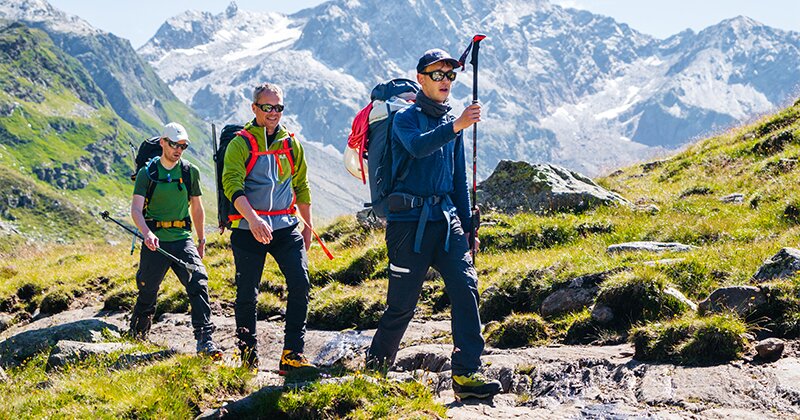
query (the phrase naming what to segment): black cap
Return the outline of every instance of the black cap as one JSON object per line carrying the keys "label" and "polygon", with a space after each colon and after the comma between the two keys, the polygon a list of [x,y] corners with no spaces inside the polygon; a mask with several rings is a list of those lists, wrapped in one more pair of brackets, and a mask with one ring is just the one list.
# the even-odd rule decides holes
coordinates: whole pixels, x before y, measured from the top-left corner
{"label": "black cap", "polygon": [[448,53],[441,49],[435,48],[437,49],[431,49],[425,52],[418,62],[417,67],[417,72],[420,73],[424,72],[424,69],[432,64],[442,61],[445,61],[449,64],[454,68],[462,66],[460,62],[449,55]]}

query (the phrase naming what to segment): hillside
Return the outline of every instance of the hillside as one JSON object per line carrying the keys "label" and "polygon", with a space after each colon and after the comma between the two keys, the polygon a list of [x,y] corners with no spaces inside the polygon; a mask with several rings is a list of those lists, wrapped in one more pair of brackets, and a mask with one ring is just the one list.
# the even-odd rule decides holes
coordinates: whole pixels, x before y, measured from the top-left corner
{"label": "hillside", "polygon": [[[619,415],[699,417],[751,417],[763,413],[783,417],[799,414],[795,377],[800,371],[796,338],[800,333],[800,284],[792,269],[784,278],[756,276],[765,260],[800,240],[800,185],[795,167],[800,156],[800,100],[791,107],[758,122],[700,142],[669,158],[623,169],[597,181],[635,203],[631,206],[600,207],[579,213],[486,215],[481,232],[484,251],[477,258],[482,319],[486,324],[488,375],[500,378],[507,392],[494,406],[483,408],[483,415]],[[448,402],[449,304],[441,281],[434,273],[423,289],[417,314],[404,344],[402,365],[388,375],[402,382],[361,374],[357,356],[369,339],[356,330],[373,329],[381,312],[386,288],[384,232],[365,228],[347,216],[322,230],[337,259],[329,261],[313,246],[309,266],[313,286],[309,311],[309,355],[324,361],[331,342],[351,348],[354,361],[339,361],[326,371],[340,378],[297,390],[273,373],[277,340],[268,339],[261,350],[262,366],[256,377],[235,367],[231,306],[234,296],[234,270],[227,237],[212,236],[205,261],[220,338],[230,361],[220,366],[184,355],[120,370],[109,370],[119,352],[64,370],[46,371],[46,352],[11,370],[0,390],[7,398],[1,412],[14,418],[23,411],[34,416],[102,411],[112,417],[135,414],[139,417],[192,416],[263,387],[249,402],[275,415],[441,416],[445,409],[454,416],[476,415],[473,405]],[[43,251],[15,250],[0,262],[0,318],[13,325],[0,338],[9,339],[33,319],[38,327],[105,309],[99,316],[111,329],[124,328],[124,316],[134,297],[135,256],[129,256],[125,245],[89,244],[55,247]],[[159,345],[191,353],[192,343],[184,323],[189,302],[172,274],[163,286],[157,312],[165,314],[155,326]],[[271,259],[265,270],[259,303],[260,331],[272,338],[280,334],[285,285]],[[696,311],[692,306],[728,286],[745,286],[768,293],[761,304],[739,314]],[[571,288],[568,284],[596,285],[595,295],[579,307],[560,313],[545,311],[547,297]],[[677,242],[695,247],[683,252],[608,252],[611,245],[633,241]],[[783,358],[773,363],[754,355],[752,344],[767,337],[787,340]],[[142,397],[138,402],[104,388],[134,376]],[[163,378],[177,376],[195,385],[187,388],[170,386],[169,397],[162,399],[155,390]],[[615,322],[601,324],[594,312],[603,305],[616,313]],[[419,383],[402,370],[418,370]],[[669,288],[677,289],[687,300],[677,300]],[[14,365],[6,352],[1,362]],[[160,347],[136,348],[140,351],[157,351]]]}
{"label": "hillside", "polygon": [[[72,240],[102,234],[101,222],[93,216],[103,209],[126,211],[132,187],[129,177],[133,167],[131,144],[138,146],[143,139],[157,134],[162,124],[160,120],[142,112],[140,120],[127,120],[117,113],[111,98],[118,101],[125,95],[104,90],[84,64],[57,46],[47,33],[20,22],[3,22],[0,29],[0,108],[0,164],[5,182],[0,205],[0,217],[5,227],[0,243],[2,247],[31,240]],[[204,168],[206,191],[211,191],[210,147],[204,123],[186,124],[196,145],[187,157]],[[184,105],[173,99],[162,117],[193,122]],[[90,67],[97,70],[97,63]]]}

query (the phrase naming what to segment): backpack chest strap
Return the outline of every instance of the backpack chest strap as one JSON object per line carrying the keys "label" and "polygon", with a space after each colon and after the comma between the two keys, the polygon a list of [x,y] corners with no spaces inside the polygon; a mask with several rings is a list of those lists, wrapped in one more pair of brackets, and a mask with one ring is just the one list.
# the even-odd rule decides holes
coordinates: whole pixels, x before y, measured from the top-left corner
{"label": "backpack chest strap", "polygon": [[289,137],[282,140],[282,147],[278,149],[262,151],[259,150],[257,141],[254,135],[246,130],[244,129],[237,133],[237,134],[248,140],[249,145],[250,157],[245,168],[246,172],[246,176],[250,174],[256,163],[259,156],[268,155],[276,155],[276,161],[279,173],[282,173],[282,167],[279,156],[282,154],[287,156],[291,166],[291,172],[294,176],[295,171],[294,163],[291,151],[291,146],[288,140],[294,138],[294,134],[289,134]]}

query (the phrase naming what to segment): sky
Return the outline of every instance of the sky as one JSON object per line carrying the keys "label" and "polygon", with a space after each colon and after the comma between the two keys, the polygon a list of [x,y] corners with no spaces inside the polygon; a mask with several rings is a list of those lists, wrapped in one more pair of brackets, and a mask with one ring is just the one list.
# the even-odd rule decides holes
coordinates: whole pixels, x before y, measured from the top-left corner
{"label": "sky", "polygon": [[[619,22],[626,23],[637,31],[663,39],[688,28],[698,31],[728,18],[743,15],[779,29],[796,31],[800,32],[800,1],[795,0],[576,0],[551,0],[553,4],[585,10],[612,17]],[[169,18],[191,9],[219,13],[223,11],[231,1],[225,0],[100,0],[48,0],[53,6],[69,14],[77,15],[87,21],[93,26],[130,40],[134,47],[138,48],[154,35],[162,23]],[[277,11],[288,14],[323,3],[321,0],[236,0],[237,5],[243,10]]]}

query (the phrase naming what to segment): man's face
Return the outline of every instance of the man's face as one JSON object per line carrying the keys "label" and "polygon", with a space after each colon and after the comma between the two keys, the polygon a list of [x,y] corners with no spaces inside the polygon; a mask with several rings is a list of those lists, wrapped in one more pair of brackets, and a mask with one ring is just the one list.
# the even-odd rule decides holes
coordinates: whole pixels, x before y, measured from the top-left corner
{"label": "man's face", "polygon": [[273,92],[265,90],[258,95],[258,102],[251,105],[255,115],[257,124],[266,128],[269,134],[274,133],[274,132],[281,119],[282,112],[278,112],[273,108],[269,113],[262,110],[260,106],[265,105],[283,105],[282,98]]}
{"label": "man's face", "polygon": [[[435,81],[427,74],[418,73],[417,76],[418,81],[422,87],[423,93],[429,98],[436,102],[443,103],[448,99],[451,87],[452,81],[445,77],[444,77],[439,81]],[[428,66],[424,70],[425,73],[429,73],[437,70],[446,73],[454,69],[452,66],[446,62],[442,61]]]}
{"label": "man's face", "polygon": [[186,147],[188,147],[188,143],[186,140],[174,141],[167,138],[161,138],[160,143],[163,151],[162,155],[162,159],[166,160],[170,163],[174,163],[178,161],[181,157]]}

